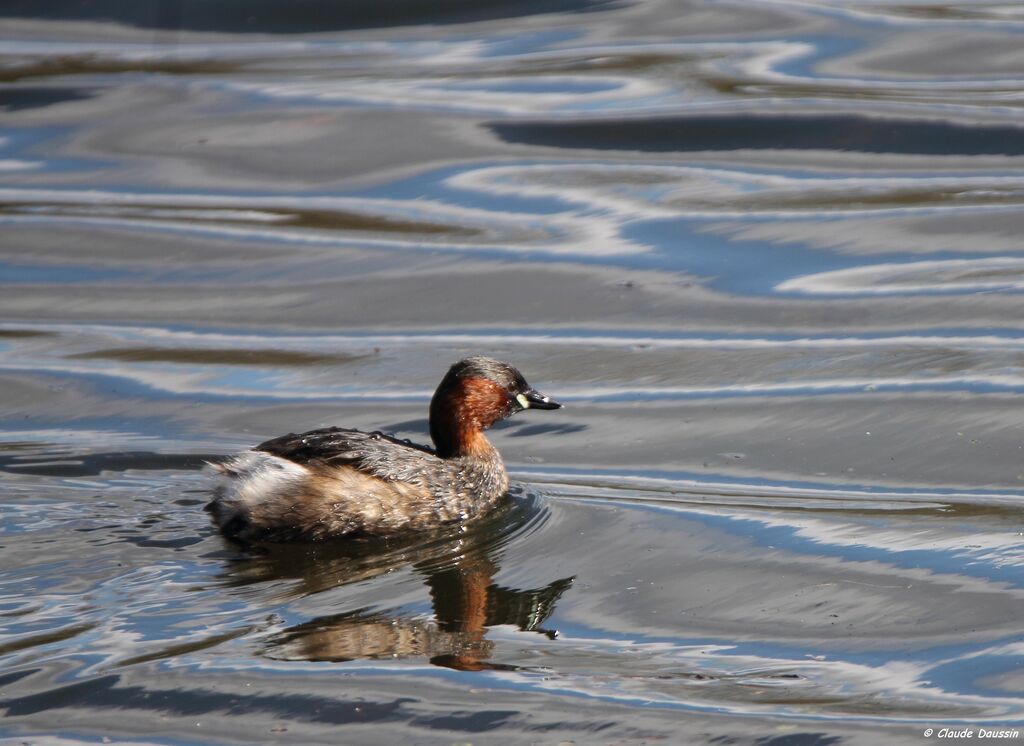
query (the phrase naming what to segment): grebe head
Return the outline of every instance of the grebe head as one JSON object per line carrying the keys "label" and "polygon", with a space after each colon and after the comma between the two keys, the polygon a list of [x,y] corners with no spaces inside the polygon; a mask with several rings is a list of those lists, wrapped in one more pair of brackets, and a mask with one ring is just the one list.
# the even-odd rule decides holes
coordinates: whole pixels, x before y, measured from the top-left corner
{"label": "grebe head", "polygon": [[430,433],[440,456],[464,455],[481,446],[481,432],[495,423],[525,409],[558,409],[563,406],[532,388],[515,368],[506,363],[483,356],[474,356],[459,361],[451,367],[435,391],[430,408]]}

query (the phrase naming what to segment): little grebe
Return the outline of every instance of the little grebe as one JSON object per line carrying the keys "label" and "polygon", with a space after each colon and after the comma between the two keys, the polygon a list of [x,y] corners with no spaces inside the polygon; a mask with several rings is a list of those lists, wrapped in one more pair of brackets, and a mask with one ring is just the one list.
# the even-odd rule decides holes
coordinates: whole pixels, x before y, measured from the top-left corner
{"label": "little grebe", "polygon": [[429,421],[434,450],[384,435],[334,427],[274,438],[213,467],[226,478],[208,507],[221,531],[234,539],[271,541],[312,540],[346,536],[378,536],[427,529],[476,517],[496,504],[510,485],[501,457],[482,432],[493,424],[525,409],[557,409],[563,406],[531,388],[515,367],[483,356],[462,359],[450,368],[431,399]]}

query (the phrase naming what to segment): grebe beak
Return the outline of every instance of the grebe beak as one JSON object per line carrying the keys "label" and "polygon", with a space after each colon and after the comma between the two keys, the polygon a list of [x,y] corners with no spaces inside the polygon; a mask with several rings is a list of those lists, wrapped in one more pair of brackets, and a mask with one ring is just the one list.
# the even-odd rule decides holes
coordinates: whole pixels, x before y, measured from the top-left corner
{"label": "grebe beak", "polygon": [[563,405],[555,401],[533,389],[528,390],[515,396],[517,401],[523,409],[534,409],[549,410],[560,409]]}

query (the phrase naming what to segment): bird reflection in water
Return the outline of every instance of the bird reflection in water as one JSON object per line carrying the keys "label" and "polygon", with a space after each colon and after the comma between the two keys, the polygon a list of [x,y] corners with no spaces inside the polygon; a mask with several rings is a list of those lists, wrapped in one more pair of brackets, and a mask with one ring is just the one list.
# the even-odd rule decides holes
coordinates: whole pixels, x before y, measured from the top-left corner
{"label": "bird reflection in water", "polygon": [[317,545],[264,547],[259,555],[250,553],[231,568],[229,583],[242,584],[287,579],[300,580],[291,592],[304,596],[358,582],[363,583],[410,564],[425,580],[434,613],[430,616],[404,609],[375,610],[359,609],[316,618],[289,628],[272,637],[264,654],[275,659],[321,661],[425,657],[434,665],[461,670],[507,669],[512,667],[490,660],[495,644],[486,638],[489,627],[510,624],[522,631],[535,632],[554,639],[558,632],[543,626],[559,598],[572,585],[573,577],[560,578],[538,588],[522,589],[506,587],[495,582],[505,544],[539,527],[547,519],[547,510],[528,497],[518,497],[486,519],[468,526],[403,540],[380,540]]}

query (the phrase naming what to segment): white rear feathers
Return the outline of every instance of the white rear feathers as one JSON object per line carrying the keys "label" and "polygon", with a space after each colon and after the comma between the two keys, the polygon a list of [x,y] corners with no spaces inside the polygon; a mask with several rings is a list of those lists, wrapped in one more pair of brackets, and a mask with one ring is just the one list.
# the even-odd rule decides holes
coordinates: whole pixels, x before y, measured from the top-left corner
{"label": "white rear feathers", "polygon": [[295,492],[310,475],[310,471],[303,466],[267,453],[258,451],[245,451],[220,464],[212,465],[214,469],[225,477],[218,491],[218,500],[227,503],[232,503],[241,510],[254,507],[266,501],[277,499],[283,495]]}

